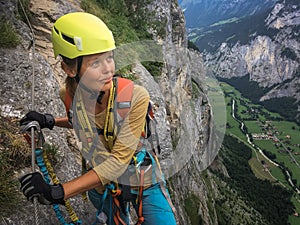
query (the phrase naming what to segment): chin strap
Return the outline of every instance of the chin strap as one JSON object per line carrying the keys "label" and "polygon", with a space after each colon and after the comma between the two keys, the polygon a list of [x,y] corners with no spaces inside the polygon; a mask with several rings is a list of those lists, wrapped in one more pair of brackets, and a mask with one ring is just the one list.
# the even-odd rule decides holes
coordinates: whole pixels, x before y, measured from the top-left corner
{"label": "chin strap", "polygon": [[78,56],[77,59],[77,73],[75,77],[75,79],[77,83],[78,85],[80,81],[79,73],[81,69],[83,58],[83,56]]}
{"label": "chin strap", "polygon": [[100,92],[97,98],[97,103],[102,104],[102,99],[105,93],[104,91],[100,91]]}
{"label": "chin strap", "polygon": [[90,94],[89,100],[90,99],[96,99],[97,103],[102,104],[102,99],[105,93],[104,91],[98,91],[100,92],[94,91],[93,91],[87,87],[82,83],[80,83],[79,86],[84,90]]}

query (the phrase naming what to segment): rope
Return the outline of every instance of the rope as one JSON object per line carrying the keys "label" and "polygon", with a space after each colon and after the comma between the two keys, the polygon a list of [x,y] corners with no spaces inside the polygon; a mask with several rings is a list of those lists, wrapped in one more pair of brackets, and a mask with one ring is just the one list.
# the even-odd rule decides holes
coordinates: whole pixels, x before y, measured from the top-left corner
{"label": "rope", "polygon": [[[104,137],[108,144],[110,150],[111,149],[113,148],[114,136],[113,138],[114,126],[113,128],[114,121],[111,120],[114,120],[114,116],[110,114],[113,114],[113,104],[115,96],[115,91],[116,87],[115,84],[113,84],[110,90],[109,99],[107,108],[108,110],[106,114],[106,118],[104,128]],[[110,127],[112,130],[112,132],[109,131]]]}
{"label": "rope", "polygon": [[[27,16],[21,0],[19,0],[19,3],[21,7],[23,13],[31,32],[32,36],[32,58],[34,59],[35,55],[35,35],[33,29],[29,20]],[[35,96],[34,92],[35,84],[35,64],[33,59],[32,61],[31,59],[32,69],[32,83],[31,88],[32,86],[31,95],[31,109],[34,110],[34,109],[35,101],[34,103]],[[32,172],[35,172],[35,145],[34,147],[35,141],[34,133],[34,129],[32,126],[31,131],[31,142],[32,156],[31,160],[32,168]],[[35,224],[38,225],[40,224],[38,213],[38,209],[37,198],[33,198],[34,212]]]}
{"label": "rope", "polygon": [[[48,159],[47,155],[43,150],[43,157],[45,165],[52,180],[54,184],[58,184],[61,182],[58,179],[50,162]],[[65,200],[65,206],[70,218],[73,222],[75,224],[81,224],[81,222],[73,209],[71,205],[69,200]]]}
{"label": "rope", "polygon": [[121,213],[120,215],[121,210],[121,206],[119,201],[118,198],[122,193],[121,189],[119,189],[118,184],[117,182],[114,186],[113,184],[107,185],[107,187],[106,188],[110,190],[110,193],[113,199],[112,210],[114,215],[113,216],[114,223],[117,225],[121,224],[122,225],[127,225],[127,224],[121,217]]}
{"label": "rope", "polygon": [[[56,176],[53,172],[53,169],[51,165],[52,171],[52,172],[49,171],[47,167],[46,163],[44,160],[45,154],[42,149],[38,149],[38,147],[35,151],[36,153],[37,163],[40,169],[40,170],[43,174],[46,183],[50,184],[52,178],[53,179],[54,177],[53,183],[59,183],[59,182]],[[67,209],[68,212],[72,221],[71,223],[67,223],[63,217],[60,208],[58,204],[54,204],[53,207],[53,208],[58,219],[61,224],[66,225],[79,225],[82,223],[78,218],[74,211],[73,212],[72,208]],[[70,207],[70,203],[66,201],[66,208],[68,204]],[[51,164],[50,163],[47,158],[47,164]]]}
{"label": "rope", "polygon": [[137,199],[139,207],[138,205],[138,220],[136,224],[137,225],[141,225],[144,221],[142,206],[143,205],[142,203],[143,197],[144,181],[144,175],[145,171],[142,169],[140,172],[140,185],[138,195],[138,199]]}

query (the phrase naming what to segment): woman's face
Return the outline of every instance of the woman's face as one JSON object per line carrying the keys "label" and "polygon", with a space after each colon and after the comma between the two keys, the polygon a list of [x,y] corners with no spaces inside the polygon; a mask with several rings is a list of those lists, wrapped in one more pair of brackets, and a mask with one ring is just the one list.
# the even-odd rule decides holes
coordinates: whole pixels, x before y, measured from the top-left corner
{"label": "woman's face", "polygon": [[115,72],[115,65],[113,57],[113,53],[114,52],[110,51],[108,52],[91,55],[85,56],[83,57],[82,66],[79,74],[80,80],[85,86],[92,90],[97,91],[106,91],[110,89],[112,84],[112,79]]}

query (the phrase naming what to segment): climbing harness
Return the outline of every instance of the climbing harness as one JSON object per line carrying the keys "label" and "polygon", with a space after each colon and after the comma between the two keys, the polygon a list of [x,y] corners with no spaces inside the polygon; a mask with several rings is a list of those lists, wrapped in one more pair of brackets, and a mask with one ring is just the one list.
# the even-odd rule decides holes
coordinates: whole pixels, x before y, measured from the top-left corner
{"label": "climbing harness", "polygon": [[[60,183],[56,175],[50,162],[47,157],[46,153],[43,150],[43,148],[45,141],[43,134],[39,125],[37,121],[32,121],[26,125],[21,128],[21,132],[22,131],[24,136],[28,143],[32,145],[32,136],[29,135],[28,131],[30,130],[34,130],[35,139],[33,144],[35,149],[34,153],[36,160],[36,162],[39,168],[42,173],[46,183],[51,184],[51,180],[53,184],[58,184]],[[65,206],[70,218],[72,222],[70,223],[66,222],[63,216],[62,215],[60,207],[58,204],[54,204],[53,207],[55,213],[59,221],[62,225],[79,225],[83,223],[81,222],[72,208],[69,201],[67,199],[65,202]]]}

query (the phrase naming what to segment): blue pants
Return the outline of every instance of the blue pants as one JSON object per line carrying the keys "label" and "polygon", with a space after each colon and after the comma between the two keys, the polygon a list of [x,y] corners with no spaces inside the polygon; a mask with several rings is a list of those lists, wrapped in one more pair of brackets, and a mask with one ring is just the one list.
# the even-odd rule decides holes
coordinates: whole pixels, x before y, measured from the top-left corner
{"label": "blue pants", "polygon": [[[151,187],[143,191],[143,216],[145,220],[142,225],[162,225],[160,224],[169,225],[176,225],[175,217],[169,204],[167,200],[161,190],[159,184],[156,184]],[[112,215],[112,198],[110,194],[108,194],[105,200],[103,210],[105,214],[106,214],[108,218],[107,225],[116,225],[113,221],[113,216],[108,215]],[[95,190],[88,191],[89,198],[95,208],[99,209],[102,199],[102,195]],[[125,212],[125,214],[121,211],[121,218],[129,225],[129,212]],[[138,204],[134,201],[132,201],[133,206],[138,213]]]}

